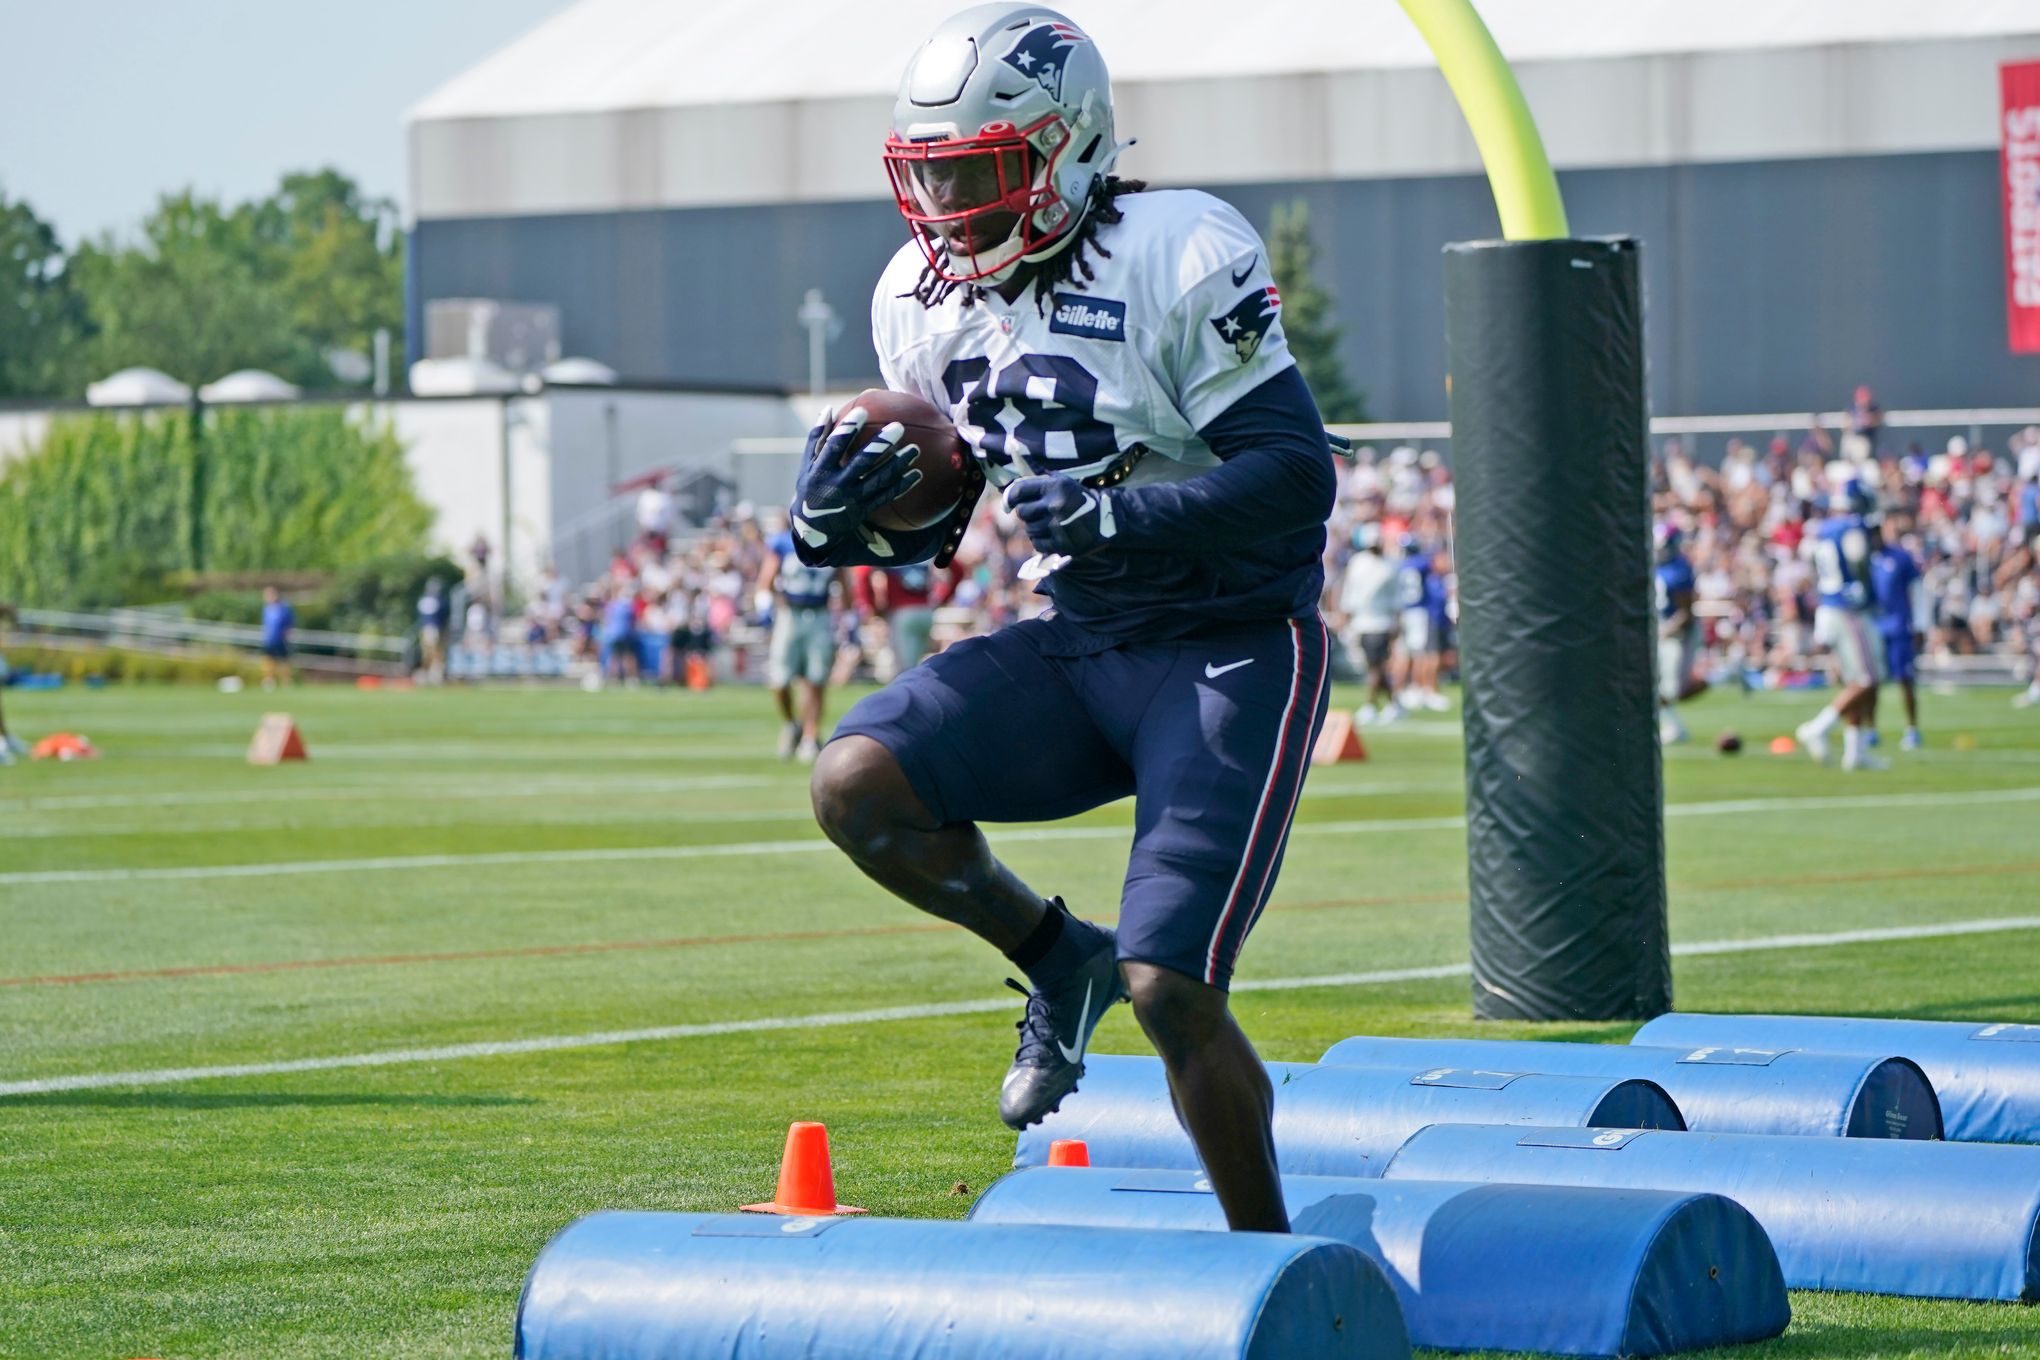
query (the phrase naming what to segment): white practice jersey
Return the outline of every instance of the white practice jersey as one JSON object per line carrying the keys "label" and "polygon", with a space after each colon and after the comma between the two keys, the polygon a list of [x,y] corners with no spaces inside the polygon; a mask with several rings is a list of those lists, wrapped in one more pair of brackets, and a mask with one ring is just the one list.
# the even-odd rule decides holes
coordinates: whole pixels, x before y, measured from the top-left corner
{"label": "white practice jersey", "polygon": [[1279,323],[1279,305],[1265,246],[1234,207],[1198,190],[1122,194],[1115,202],[1124,220],[1104,229],[1086,257],[1096,277],[1062,285],[1044,300],[1029,286],[1011,303],[985,292],[966,305],[962,286],[931,308],[912,297],[925,263],[911,242],[897,253],[877,284],[873,302],[873,336],[887,387],[919,396],[949,413],[996,488],[1032,473],[1062,472],[1082,480],[1115,474],[1129,457],[1138,459],[1124,483],[1129,486],[1196,476],[1219,463],[1197,432],[1242,396],[1294,364]]}

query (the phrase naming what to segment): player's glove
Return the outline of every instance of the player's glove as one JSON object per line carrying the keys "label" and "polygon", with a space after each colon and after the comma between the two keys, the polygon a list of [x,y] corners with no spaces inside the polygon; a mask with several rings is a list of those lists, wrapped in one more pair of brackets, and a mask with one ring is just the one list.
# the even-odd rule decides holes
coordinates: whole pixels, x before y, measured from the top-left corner
{"label": "player's glove", "polygon": [[1077,557],[1093,551],[1117,533],[1112,491],[1090,489],[1065,474],[1024,477],[1011,483],[1005,493],[1005,506],[1020,518],[1033,544],[1041,553]]}
{"label": "player's glove", "polygon": [[896,421],[885,426],[865,446],[846,458],[846,452],[864,427],[867,417],[863,408],[852,408],[839,423],[832,408],[823,410],[819,423],[809,432],[790,514],[792,530],[819,561],[832,557],[838,549],[860,538],[877,552],[884,539],[863,524],[867,515],[915,486],[924,474],[911,466],[919,447],[901,442],[905,427]]}

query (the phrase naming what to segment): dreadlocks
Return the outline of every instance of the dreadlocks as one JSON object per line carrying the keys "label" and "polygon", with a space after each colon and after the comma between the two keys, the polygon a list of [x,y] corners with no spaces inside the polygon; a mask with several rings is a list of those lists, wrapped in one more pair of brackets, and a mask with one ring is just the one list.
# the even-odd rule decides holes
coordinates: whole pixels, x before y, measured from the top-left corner
{"label": "dreadlocks", "polygon": [[[1047,261],[1033,268],[1031,281],[1038,311],[1045,312],[1046,301],[1054,289],[1065,284],[1082,291],[1096,276],[1086,253],[1094,251],[1099,258],[1110,259],[1112,253],[1095,239],[1102,229],[1122,221],[1124,215],[1115,203],[1120,196],[1145,191],[1147,182],[1106,175],[1093,183],[1076,240]],[[961,286],[963,290],[962,306],[968,308],[976,303],[986,290],[976,284],[963,284],[940,277],[930,264],[924,266],[916,286],[906,295],[915,298],[926,308],[936,307]]]}

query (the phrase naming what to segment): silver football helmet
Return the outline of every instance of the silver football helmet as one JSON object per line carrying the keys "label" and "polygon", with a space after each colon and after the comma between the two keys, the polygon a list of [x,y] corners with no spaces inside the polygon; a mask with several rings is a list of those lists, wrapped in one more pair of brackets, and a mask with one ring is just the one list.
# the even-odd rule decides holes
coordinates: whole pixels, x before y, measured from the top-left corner
{"label": "silver football helmet", "polygon": [[1089,204],[1092,186],[1107,173],[1125,146],[1115,140],[1108,71],[1094,43],[1063,14],[1037,4],[992,3],[965,10],[941,25],[910,61],[901,82],[885,157],[899,209],[938,276],[957,282],[1002,282],[1024,263],[1048,259],[1071,242]]}

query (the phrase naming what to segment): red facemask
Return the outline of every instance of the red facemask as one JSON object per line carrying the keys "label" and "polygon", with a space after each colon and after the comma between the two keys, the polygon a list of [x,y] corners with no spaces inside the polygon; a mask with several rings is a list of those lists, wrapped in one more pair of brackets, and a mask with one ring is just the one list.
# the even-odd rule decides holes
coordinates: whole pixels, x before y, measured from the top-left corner
{"label": "red facemask", "polygon": [[964,283],[987,278],[1043,245],[1067,228],[1072,215],[1064,214],[1054,230],[1042,230],[1036,217],[1061,202],[1053,186],[1055,162],[1069,143],[1065,136],[1045,160],[1029,139],[1056,119],[1051,116],[1023,130],[1008,123],[989,123],[976,137],[914,142],[888,136],[884,157],[898,208],[935,273],[945,280]]}

